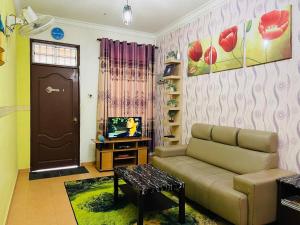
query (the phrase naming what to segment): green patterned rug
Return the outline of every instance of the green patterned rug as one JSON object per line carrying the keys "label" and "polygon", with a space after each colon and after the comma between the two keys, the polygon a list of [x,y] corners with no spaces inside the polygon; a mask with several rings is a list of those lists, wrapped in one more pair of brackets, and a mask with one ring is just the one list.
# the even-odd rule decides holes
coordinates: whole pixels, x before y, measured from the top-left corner
{"label": "green patterned rug", "polygon": [[[113,201],[113,177],[104,177],[99,178],[65,182],[65,187],[71,203],[78,225],[131,225],[136,224],[137,218],[137,210],[135,205],[132,201],[128,194],[124,194],[122,187],[119,193],[119,198],[120,200],[116,206]],[[160,210],[145,212],[144,219],[144,224],[155,225],[180,225],[177,221],[178,215],[178,208],[177,206],[178,198],[170,193],[164,192],[164,198],[173,200],[173,204],[171,208]],[[201,209],[191,203],[186,203],[186,221],[185,225],[225,225],[227,223],[208,212],[203,209]],[[119,181],[120,186],[121,185],[126,183],[122,181]],[[146,200],[144,204],[148,204]]]}

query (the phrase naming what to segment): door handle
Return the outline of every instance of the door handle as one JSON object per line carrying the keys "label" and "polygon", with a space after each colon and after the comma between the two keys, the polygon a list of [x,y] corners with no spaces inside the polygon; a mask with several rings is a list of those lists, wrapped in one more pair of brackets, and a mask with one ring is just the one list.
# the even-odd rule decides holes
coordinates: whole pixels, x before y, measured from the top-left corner
{"label": "door handle", "polygon": [[48,88],[45,88],[46,93],[51,94],[53,92],[60,92],[60,89],[55,89],[50,86],[46,87]]}
{"label": "door handle", "polygon": [[76,117],[74,117],[73,120],[74,123],[77,123],[78,122],[78,118]]}

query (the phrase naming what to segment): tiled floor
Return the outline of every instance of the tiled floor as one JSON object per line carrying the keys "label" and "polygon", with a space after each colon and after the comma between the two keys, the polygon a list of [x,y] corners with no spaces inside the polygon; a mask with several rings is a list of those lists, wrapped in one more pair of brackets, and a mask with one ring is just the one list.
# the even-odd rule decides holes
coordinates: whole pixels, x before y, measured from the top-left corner
{"label": "tiled floor", "polygon": [[112,175],[112,172],[100,173],[96,170],[94,166],[90,164],[91,165],[85,165],[89,172],[88,174],[83,174],[61,177],[29,181],[28,179],[29,173],[24,171],[19,173],[7,221],[7,225],[77,225],[65,190],[64,183],[66,181],[91,178],[95,177]]}

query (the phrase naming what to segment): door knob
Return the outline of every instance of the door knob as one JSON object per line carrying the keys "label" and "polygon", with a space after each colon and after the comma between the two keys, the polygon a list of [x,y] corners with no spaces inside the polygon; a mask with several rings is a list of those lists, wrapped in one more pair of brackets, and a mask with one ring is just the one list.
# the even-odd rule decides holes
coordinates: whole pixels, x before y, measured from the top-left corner
{"label": "door knob", "polygon": [[74,123],[77,123],[78,121],[77,117],[74,117],[73,120]]}

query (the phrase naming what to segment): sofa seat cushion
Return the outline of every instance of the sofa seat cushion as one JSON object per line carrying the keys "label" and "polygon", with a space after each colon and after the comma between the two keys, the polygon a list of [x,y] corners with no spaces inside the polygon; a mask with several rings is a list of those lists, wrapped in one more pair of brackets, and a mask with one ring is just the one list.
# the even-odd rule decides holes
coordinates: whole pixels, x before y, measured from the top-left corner
{"label": "sofa seat cushion", "polygon": [[[156,167],[161,169],[165,171],[171,175],[175,176],[184,181],[185,177],[193,176],[197,175],[199,169],[202,173],[209,168],[215,167],[211,165],[193,158],[188,156],[180,156],[163,158],[155,156],[153,158],[152,164]],[[197,172],[194,170],[197,169]]]}
{"label": "sofa seat cushion", "polygon": [[[154,156],[153,159],[152,164],[156,167],[161,169],[185,182],[186,196],[190,199],[215,212],[232,222],[241,221],[247,221],[247,196],[233,189],[233,179],[237,174],[215,166],[188,156],[182,156],[163,158]],[[227,216],[226,213],[230,213]],[[228,212],[225,209],[226,208]]]}
{"label": "sofa seat cushion", "polygon": [[212,211],[216,213],[234,224],[246,225],[248,220],[247,215],[248,210],[247,195],[246,195],[233,189],[233,179],[231,178],[229,179],[223,178],[215,181],[210,187],[208,191],[208,204],[209,204],[208,208]]}

